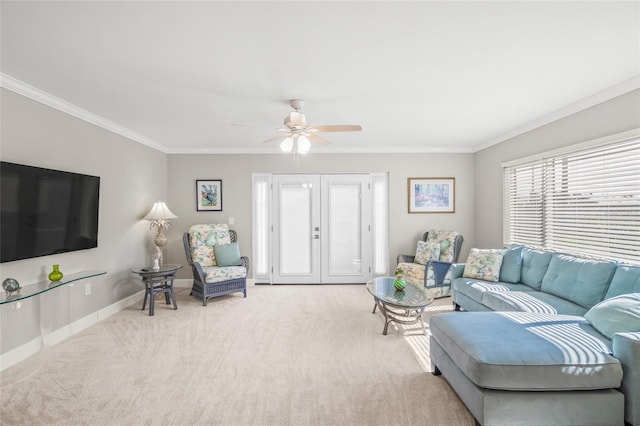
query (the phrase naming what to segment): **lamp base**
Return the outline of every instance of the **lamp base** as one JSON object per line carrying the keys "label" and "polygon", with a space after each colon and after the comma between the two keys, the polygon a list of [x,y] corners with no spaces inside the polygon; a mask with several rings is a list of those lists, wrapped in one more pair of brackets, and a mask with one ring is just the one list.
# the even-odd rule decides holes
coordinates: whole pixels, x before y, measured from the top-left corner
{"label": "lamp base", "polygon": [[167,245],[167,239],[166,237],[162,232],[162,228],[159,228],[158,232],[155,238],[154,239],[154,243],[157,247],[161,248]]}

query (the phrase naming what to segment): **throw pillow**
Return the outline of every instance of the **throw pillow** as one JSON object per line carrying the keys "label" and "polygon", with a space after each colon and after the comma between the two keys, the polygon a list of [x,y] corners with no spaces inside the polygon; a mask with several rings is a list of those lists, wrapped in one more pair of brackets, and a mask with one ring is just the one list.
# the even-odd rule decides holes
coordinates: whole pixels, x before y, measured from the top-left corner
{"label": "throw pillow", "polygon": [[464,268],[463,277],[478,279],[486,281],[495,282],[499,281],[500,270],[503,257],[503,251],[494,249],[484,249],[484,250],[473,248],[471,250]]}
{"label": "throw pillow", "polygon": [[614,334],[620,332],[640,332],[640,293],[630,293],[607,299],[593,306],[584,316],[591,325],[608,338],[612,339]]}
{"label": "throw pillow", "polygon": [[438,260],[440,256],[440,244],[431,242],[418,241],[416,250],[416,254],[414,259],[414,263],[425,265],[430,260]]}
{"label": "throw pillow", "polygon": [[523,246],[519,246],[517,247],[513,247],[508,249],[504,252],[499,276],[499,280],[503,282],[514,283],[519,283],[521,276]]}
{"label": "throw pillow", "polygon": [[215,255],[216,261],[218,266],[236,266],[241,265],[241,258],[238,243],[229,243],[231,244],[218,245],[214,246]]}

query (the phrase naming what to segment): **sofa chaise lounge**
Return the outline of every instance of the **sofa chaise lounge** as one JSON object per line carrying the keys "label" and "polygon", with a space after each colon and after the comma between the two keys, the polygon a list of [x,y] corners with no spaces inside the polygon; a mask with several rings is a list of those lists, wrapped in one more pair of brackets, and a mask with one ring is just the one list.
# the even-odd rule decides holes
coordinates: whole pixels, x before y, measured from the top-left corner
{"label": "sofa chaise lounge", "polygon": [[[456,264],[452,269],[452,295],[455,307],[466,311],[436,315],[430,320],[431,335],[430,348],[434,375],[442,374],[481,425],[619,425],[623,424],[640,425],[640,276],[640,269],[611,262],[582,259],[573,256],[518,247],[509,250],[472,250],[466,264]],[[483,259],[488,254],[501,261],[498,265]],[[492,268],[494,272],[482,275],[483,270]],[[483,265],[474,270],[469,264]]]}

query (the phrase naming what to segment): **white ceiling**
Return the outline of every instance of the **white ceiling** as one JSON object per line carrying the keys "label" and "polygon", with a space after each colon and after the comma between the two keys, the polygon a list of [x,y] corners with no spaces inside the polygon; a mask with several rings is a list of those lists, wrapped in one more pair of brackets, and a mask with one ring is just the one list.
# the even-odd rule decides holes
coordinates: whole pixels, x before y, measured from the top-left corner
{"label": "white ceiling", "polygon": [[288,99],[304,98],[307,121],[313,124],[362,124],[363,132],[324,134],[333,144],[313,147],[312,152],[473,152],[573,110],[570,105],[588,106],[584,98],[601,99],[638,86],[640,71],[640,2],[584,1],[405,2],[393,1],[367,2],[159,2],[1,1],[1,67],[3,86],[49,99],[49,103],[84,114],[95,122],[167,152],[278,152],[278,145],[259,143],[272,136],[290,110]]}

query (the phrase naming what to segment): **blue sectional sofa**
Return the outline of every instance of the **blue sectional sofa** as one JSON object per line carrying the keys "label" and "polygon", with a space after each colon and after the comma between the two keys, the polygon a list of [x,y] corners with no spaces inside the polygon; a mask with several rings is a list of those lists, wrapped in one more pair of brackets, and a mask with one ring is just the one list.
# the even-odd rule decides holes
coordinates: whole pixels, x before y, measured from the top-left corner
{"label": "blue sectional sofa", "polygon": [[[508,250],[492,250],[502,256],[500,266],[492,265],[494,272],[490,280],[475,278],[473,269],[462,263],[452,267],[452,296],[455,308],[464,311],[435,315],[430,320],[431,335],[430,348],[434,375],[442,374],[481,425],[640,425],[640,268],[621,265],[614,262],[588,260],[569,255],[535,250],[524,247],[515,247]],[[475,262],[484,266],[493,263],[483,261]]]}

